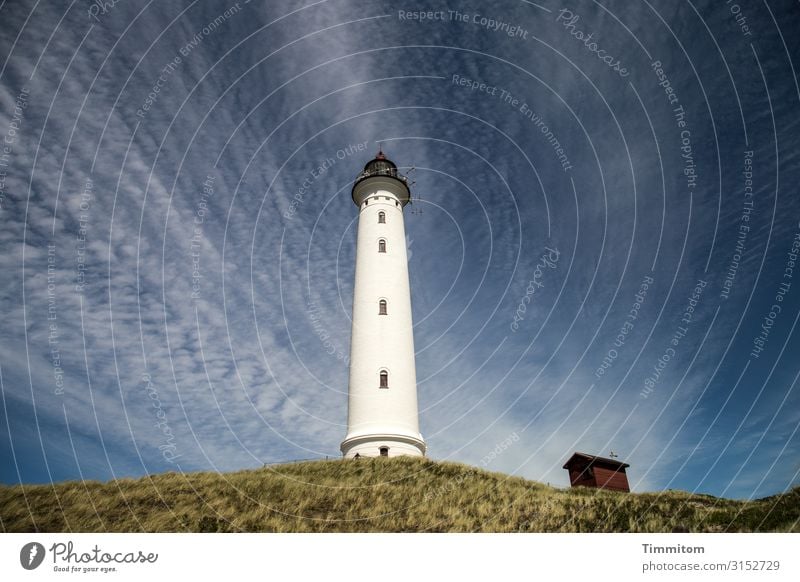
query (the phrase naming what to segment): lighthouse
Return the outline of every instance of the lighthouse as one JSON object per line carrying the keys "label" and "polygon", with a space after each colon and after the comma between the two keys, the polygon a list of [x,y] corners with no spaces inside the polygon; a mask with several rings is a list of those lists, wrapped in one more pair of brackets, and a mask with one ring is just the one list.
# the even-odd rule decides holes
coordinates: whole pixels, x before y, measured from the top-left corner
{"label": "lighthouse", "polygon": [[352,200],[359,209],[353,306],[348,402],[348,430],[340,448],[345,458],[401,455],[424,456],[426,446],[419,429],[412,315],[403,210],[410,201],[410,191],[406,177],[399,173],[396,165],[380,151],[375,158],[368,162],[356,179],[352,189]]}

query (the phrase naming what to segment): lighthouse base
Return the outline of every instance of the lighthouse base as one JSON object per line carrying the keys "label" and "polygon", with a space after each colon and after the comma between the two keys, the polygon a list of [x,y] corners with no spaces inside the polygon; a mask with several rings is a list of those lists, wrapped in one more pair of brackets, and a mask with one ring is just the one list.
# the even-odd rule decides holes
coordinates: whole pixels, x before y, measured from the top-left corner
{"label": "lighthouse base", "polygon": [[340,445],[344,458],[365,457],[371,457],[386,456],[390,457],[403,456],[424,456],[426,449],[425,441],[407,435],[387,434],[371,434],[347,438]]}

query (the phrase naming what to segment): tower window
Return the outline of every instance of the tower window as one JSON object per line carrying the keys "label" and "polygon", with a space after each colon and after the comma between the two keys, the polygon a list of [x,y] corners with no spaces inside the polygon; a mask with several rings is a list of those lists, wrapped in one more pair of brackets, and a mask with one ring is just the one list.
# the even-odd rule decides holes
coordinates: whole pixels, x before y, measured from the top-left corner
{"label": "tower window", "polygon": [[366,206],[368,205],[368,201],[370,200],[366,199],[365,198],[364,205]]}
{"label": "tower window", "polygon": [[378,223],[385,223],[386,221],[386,217],[385,212],[381,211],[378,214]]}
{"label": "tower window", "polygon": [[380,372],[380,382],[379,387],[382,388],[388,388],[388,372],[384,370]]}
{"label": "tower window", "polygon": [[387,457],[388,457],[389,447],[388,447],[382,446],[384,447],[380,447],[379,450],[380,456]]}
{"label": "tower window", "polygon": [[378,252],[381,253],[386,253],[386,242],[383,238],[378,241]]}
{"label": "tower window", "polygon": [[387,301],[383,299],[382,298],[379,302],[379,315],[387,315]]}

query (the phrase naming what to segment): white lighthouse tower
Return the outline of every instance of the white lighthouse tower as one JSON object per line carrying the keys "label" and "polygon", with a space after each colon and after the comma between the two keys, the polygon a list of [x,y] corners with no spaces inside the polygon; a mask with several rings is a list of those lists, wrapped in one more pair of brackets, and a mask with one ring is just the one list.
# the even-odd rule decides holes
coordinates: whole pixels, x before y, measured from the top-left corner
{"label": "white lighthouse tower", "polygon": [[400,175],[395,164],[386,158],[381,150],[358,176],[352,189],[352,199],[359,209],[349,383],[348,432],[340,447],[344,457],[372,456],[425,455],[426,446],[419,429],[412,318],[403,209],[410,200],[410,191],[405,176]]}

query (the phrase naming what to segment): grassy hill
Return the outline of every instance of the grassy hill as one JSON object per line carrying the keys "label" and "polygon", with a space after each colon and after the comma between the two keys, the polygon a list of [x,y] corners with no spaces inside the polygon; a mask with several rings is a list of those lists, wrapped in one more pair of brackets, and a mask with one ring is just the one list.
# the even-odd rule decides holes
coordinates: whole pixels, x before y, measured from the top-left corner
{"label": "grassy hill", "polygon": [[557,489],[527,480],[459,464],[404,457],[296,463],[226,474],[208,473],[169,473],[109,482],[66,482],[53,485],[0,486],[0,528],[8,532],[140,532],[230,532],[240,531],[265,532],[639,532],[800,531],[800,488],[769,498],[749,502],[729,500],[674,491],[657,494],[630,494],[584,489]]}

